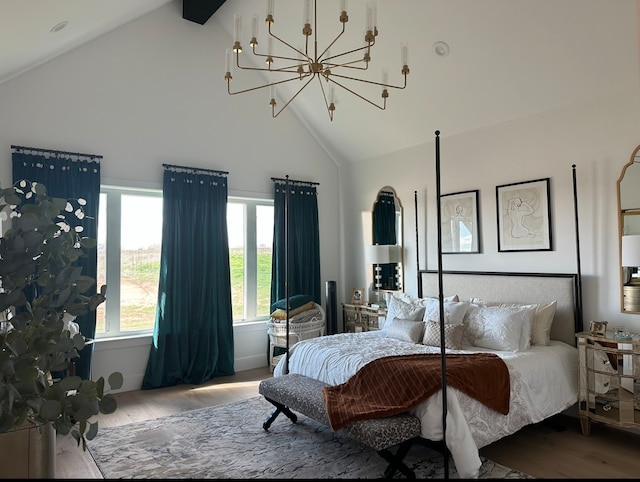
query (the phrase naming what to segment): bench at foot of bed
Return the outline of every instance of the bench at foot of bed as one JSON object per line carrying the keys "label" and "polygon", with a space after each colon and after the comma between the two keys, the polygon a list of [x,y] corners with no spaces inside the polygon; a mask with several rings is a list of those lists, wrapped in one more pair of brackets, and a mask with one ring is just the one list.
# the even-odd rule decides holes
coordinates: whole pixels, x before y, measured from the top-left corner
{"label": "bench at foot of bed", "polygon": [[[356,421],[341,430],[350,437],[376,450],[389,464],[384,474],[384,478],[391,478],[397,469],[408,478],[415,478],[415,474],[403,461],[413,442],[421,437],[421,424],[418,418],[408,413],[404,413],[389,417]],[[276,407],[262,425],[266,431],[280,413],[284,413],[294,424],[297,420],[294,410],[325,425],[330,426],[322,393],[322,388],[328,385],[320,381],[298,374],[288,374],[266,379],[259,384],[259,393]],[[395,446],[399,447],[394,453],[391,449]]]}

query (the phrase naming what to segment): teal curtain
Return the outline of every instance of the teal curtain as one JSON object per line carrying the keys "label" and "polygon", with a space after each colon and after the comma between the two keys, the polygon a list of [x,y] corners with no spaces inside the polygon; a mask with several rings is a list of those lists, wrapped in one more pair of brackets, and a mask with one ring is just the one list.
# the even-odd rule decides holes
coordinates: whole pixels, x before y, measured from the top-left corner
{"label": "teal curtain", "polygon": [[[373,214],[373,244],[386,245],[395,245],[397,242],[396,225],[396,209],[394,193],[389,191],[381,191],[374,205]],[[396,267],[397,263],[380,264],[381,274],[382,289],[388,289],[393,290],[397,289]],[[375,265],[373,268],[373,278],[375,281]]]}
{"label": "teal curtain", "polygon": [[141,389],[150,389],[181,384],[200,384],[215,377],[234,375],[234,348],[227,220],[227,172],[164,165],[163,194],[163,223],[158,300],[152,345]]}
{"label": "teal curtain", "polygon": [[[43,184],[49,196],[70,199],[86,199],[84,208],[85,216],[80,222],[83,228],[83,235],[97,239],[97,221],[99,209],[100,185],[100,161],[103,156],[12,145],[12,172],[14,184],[22,179]],[[91,361],[94,344],[89,344],[79,352],[80,357],[75,360],[75,374],[84,379],[91,379]],[[97,248],[85,250],[86,257],[81,258],[75,263],[82,268],[82,274],[95,278],[97,274]],[[96,327],[96,311],[92,311],[76,318],[81,332],[86,338],[94,338]],[[99,290],[97,285],[94,292]]]}
{"label": "teal curtain", "polygon": [[[317,190],[314,183],[274,178],[274,225],[271,294],[271,305],[284,297],[299,294],[312,296],[317,304],[321,304],[319,229],[317,199]],[[288,260],[286,255],[288,247]]]}

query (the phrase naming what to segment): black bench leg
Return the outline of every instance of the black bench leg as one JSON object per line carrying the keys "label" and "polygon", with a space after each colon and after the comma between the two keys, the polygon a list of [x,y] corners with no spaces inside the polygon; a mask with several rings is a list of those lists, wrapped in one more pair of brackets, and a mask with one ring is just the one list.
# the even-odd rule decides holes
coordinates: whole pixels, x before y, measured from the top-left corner
{"label": "black bench leg", "polygon": [[388,480],[392,478],[396,470],[398,470],[408,478],[412,480],[416,478],[414,471],[410,469],[407,465],[402,462],[408,452],[413,442],[413,438],[405,441],[400,444],[394,455],[389,449],[385,449],[378,451],[378,454],[384,458],[389,464],[384,473],[384,478]]}
{"label": "black bench leg", "polygon": [[265,397],[266,399],[276,407],[265,421],[263,424],[263,429],[267,430],[280,413],[284,413],[293,423],[297,423],[297,416],[289,408],[284,405],[280,403]]}

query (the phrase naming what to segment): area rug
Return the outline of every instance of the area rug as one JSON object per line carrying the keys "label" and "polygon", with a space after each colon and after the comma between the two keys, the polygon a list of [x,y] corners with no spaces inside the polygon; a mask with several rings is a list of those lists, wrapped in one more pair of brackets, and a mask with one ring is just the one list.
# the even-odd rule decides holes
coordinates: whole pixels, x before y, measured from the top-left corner
{"label": "area rug", "polygon": [[[89,450],[103,476],[108,479],[116,478],[209,479],[250,479],[254,478],[293,479],[337,478],[352,479],[382,478],[387,462],[373,450],[302,415],[295,424],[281,414],[266,431],[261,427],[274,407],[262,397],[258,396],[243,401],[196,410],[161,418],[110,428],[101,428],[96,438],[89,443]],[[404,462],[414,470],[417,478],[444,478],[444,456],[420,444],[414,444]],[[483,458],[480,478],[533,478]],[[450,458],[449,478],[459,478]],[[404,478],[403,474],[397,474],[396,478]]]}

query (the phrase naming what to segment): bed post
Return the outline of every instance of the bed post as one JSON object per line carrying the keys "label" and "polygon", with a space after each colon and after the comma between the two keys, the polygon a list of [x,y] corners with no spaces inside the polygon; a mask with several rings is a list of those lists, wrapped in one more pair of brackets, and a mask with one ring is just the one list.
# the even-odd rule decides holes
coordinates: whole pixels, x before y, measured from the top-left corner
{"label": "bed post", "polygon": [[[446,447],[447,392],[446,361],[444,315],[443,278],[442,266],[441,205],[440,142],[440,130],[435,130],[435,160],[436,182],[436,207],[437,229],[437,254],[438,276],[438,287],[439,309],[440,333],[441,367],[442,377],[442,398],[443,402],[442,411],[443,441],[445,449]],[[444,450],[444,478],[449,479],[448,460],[448,450]]]}
{"label": "bed post", "polygon": [[576,317],[578,318],[580,329],[584,329],[583,325],[582,310],[582,287],[581,268],[580,245],[579,223],[577,194],[576,171],[576,165],[572,165],[573,188],[573,192],[575,223],[576,248],[577,270],[577,282],[576,305]]}
{"label": "bed post", "polygon": [[417,287],[417,292],[419,297],[422,297],[422,278],[420,269],[419,246],[419,232],[418,209],[418,195],[417,191],[414,191],[414,201],[415,223],[415,229],[416,251],[416,265]]}
{"label": "bed post", "polygon": [[289,374],[289,361],[290,327],[289,323],[290,317],[289,294],[289,213],[288,209],[289,205],[289,175],[286,175],[285,190],[285,225],[285,287],[286,309],[286,341],[285,364],[285,374]]}

